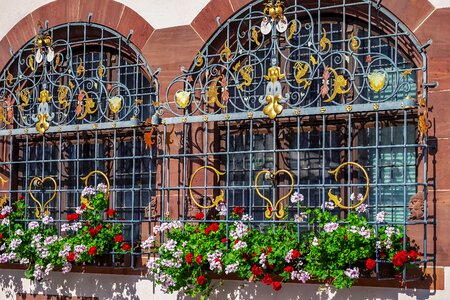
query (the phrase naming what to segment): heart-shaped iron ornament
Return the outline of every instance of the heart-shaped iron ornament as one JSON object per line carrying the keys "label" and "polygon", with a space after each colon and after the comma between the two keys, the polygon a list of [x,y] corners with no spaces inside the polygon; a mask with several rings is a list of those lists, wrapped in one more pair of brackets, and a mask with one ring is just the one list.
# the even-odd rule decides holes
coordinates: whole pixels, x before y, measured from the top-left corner
{"label": "heart-shaped iron ornament", "polygon": [[[48,176],[43,178],[38,177],[34,177],[30,182],[29,187],[29,191],[28,191],[32,200],[36,203],[36,212],[35,214],[38,219],[44,215],[48,216],[50,214],[48,205],[49,206],[50,202],[54,200],[57,194],[57,189],[58,187],[56,182],[54,178]],[[42,188],[43,187],[45,182],[49,182],[53,184],[53,193],[51,197],[46,201],[43,204],[37,199],[33,193],[33,186]]]}
{"label": "heart-shaped iron ornament", "polygon": [[199,208],[206,209],[212,208],[217,206],[219,203],[224,201],[224,196],[225,194],[223,190],[220,190],[220,195],[216,196],[212,202],[211,205],[207,205],[205,206],[200,204],[195,198],[192,191],[192,187],[194,179],[198,172],[204,169],[208,169],[213,171],[217,177],[217,181],[219,184],[220,180],[220,176],[224,175],[227,173],[225,172],[221,172],[215,168],[211,166],[203,166],[199,168],[192,174],[189,185],[189,194],[191,199]]}
{"label": "heart-shaped iron ornament", "polygon": [[[90,173],[83,177],[80,177],[80,179],[84,181],[85,186],[88,186],[88,181],[90,177],[96,174],[98,174],[102,176],[105,179],[107,188],[106,195],[105,195],[107,200],[109,198],[110,184],[109,179],[106,174],[98,170],[93,170],[95,171],[91,171]],[[81,195],[80,197],[81,203],[86,205],[86,207],[90,209],[94,209],[91,205],[90,207],[90,202],[88,198],[84,197]]]}
{"label": "heart-shaped iron ornament", "polygon": [[189,105],[190,101],[190,92],[184,91],[177,91],[175,95],[177,105],[181,108],[183,109],[187,107]]}
{"label": "heart-shaped iron ornament", "polygon": [[338,174],[341,168],[348,165],[352,165],[358,167],[363,173],[365,177],[366,181],[366,189],[365,193],[363,197],[358,203],[354,205],[348,206],[343,205],[343,199],[340,197],[332,193],[332,189],[329,189],[328,193],[329,199],[329,200],[335,203],[335,205],[343,209],[352,209],[356,208],[362,204],[364,203],[364,202],[367,198],[369,194],[370,186],[369,187],[370,181],[370,179],[367,172],[364,167],[357,163],[353,162],[345,162],[340,165],[334,170],[333,171],[329,171],[327,172],[334,176],[335,180],[338,181]]}
{"label": "heart-shaped iron ornament", "polygon": [[[258,195],[267,202],[265,214],[265,217],[269,219],[273,218],[274,212],[276,217],[280,219],[284,217],[285,213],[283,205],[283,200],[289,198],[293,191],[294,187],[294,178],[292,174],[287,170],[282,169],[275,172],[272,172],[268,170],[263,170],[258,173],[255,178],[255,190]],[[290,188],[288,193],[282,197],[276,200],[274,200],[275,204],[268,198],[263,195],[262,194],[259,189],[258,180],[261,175],[266,175],[272,182],[276,181],[280,174],[287,174],[291,180],[290,184]]]}

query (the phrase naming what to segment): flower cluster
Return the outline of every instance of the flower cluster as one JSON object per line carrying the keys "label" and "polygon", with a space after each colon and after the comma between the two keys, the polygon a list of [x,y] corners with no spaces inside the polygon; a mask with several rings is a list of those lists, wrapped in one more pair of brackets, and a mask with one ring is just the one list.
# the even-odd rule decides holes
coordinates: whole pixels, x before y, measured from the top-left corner
{"label": "flower cluster", "polygon": [[83,190],[83,197],[89,201],[89,206],[84,203],[77,207],[73,213],[67,215],[67,223],[63,223],[60,228],[62,235],[58,235],[57,225],[50,215],[45,215],[39,220],[29,222],[25,224],[19,221],[24,219],[26,207],[22,197],[13,203],[13,207],[7,206],[3,207],[0,219],[7,220],[6,224],[0,225],[0,263],[19,263],[27,266],[25,274],[28,279],[43,280],[52,271],[61,271],[65,273],[71,272],[73,264],[89,263],[93,262],[97,255],[101,255],[111,252],[126,252],[131,250],[131,245],[125,243],[122,234],[122,224],[106,224],[103,220],[108,203],[105,194],[107,190],[105,185],[99,184],[96,188],[88,187]]}

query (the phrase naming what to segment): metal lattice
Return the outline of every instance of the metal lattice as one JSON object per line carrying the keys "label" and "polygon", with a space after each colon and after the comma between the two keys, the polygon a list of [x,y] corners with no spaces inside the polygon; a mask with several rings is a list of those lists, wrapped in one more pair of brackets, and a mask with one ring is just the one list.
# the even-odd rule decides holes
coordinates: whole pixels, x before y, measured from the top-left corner
{"label": "metal lattice", "polygon": [[[126,239],[136,247],[141,239],[141,223],[145,216],[145,211],[154,192],[155,172],[153,149],[149,149],[142,138],[145,127],[142,123],[154,113],[153,104],[158,98],[158,81],[139,51],[124,37],[109,28],[94,23],[69,23],[46,29],[40,28],[38,35],[19,50],[6,66],[0,78],[0,144],[2,156],[0,167],[1,176],[5,183],[2,190],[13,202],[20,194],[25,195],[28,209],[26,215],[29,221],[35,219],[35,204],[30,197],[31,192],[43,204],[53,192],[48,189],[41,190],[37,186],[29,192],[28,188],[32,179],[50,177],[55,180],[57,197],[50,204],[50,214],[60,225],[66,221],[67,214],[72,213],[80,204],[80,196],[85,184],[83,177],[96,170],[106,174],[111,185],[109,205],[119,213],[119,222],[123,223]],[[140,253],[133,253],[132,260],[122,261],[121,266],[136,266],[140,264]],[[105,180],[96,173],[88,180],[91,185]]]}
{"label": "metal lattice", "polygon": [[[427,57],[412,33],[390,13],[372,1],[285,1],[282,14],[273,16],[267,8],[280,2],[255,1],[227,20],[199,52],[190,68],[172,81],[166,93],[167,102],[161,105],[159,113],[162,117],[162,146],[158,151],[158,205],[151,219],[156,222],[174,221],[195,222],[194,214],[204,211],[205,222],[233,222],[228,219],[233,207],[240,206],[253,217],[252,226],[265,226],[279,222],[289,222],[276,214],[290,204],[284,197],[293,189],[302,193],[309,208],[322,207],[332,193],[339,193],[348,207],[356,203],[348,198],[352,193],[365,192],[367,176],[370,192],[366,200],[371,212],[368,219],[375,225],[375,215],[383,210],[388,212],[387,224],[404,225],[404,234],[408,228],[421,232],[419,240],[425,263],[433,261],[433,256],[428,253],[426,228],[432,221],[427,212],[427,147],[426,143],[428,123],[426,119],[427,81]],[[329,172],[343,165],[343,171],[337,182]],[[298,224],[299,235],[311,230],[310,224]],[[412,209],[412,198],[424,204],[421,210]],[[288,213],[291,218],[299,211],[288,207]],[[226,199],[226,208],[220,207],[220,199]],[[220,208],[228,212],[225,216],[219,216]],[[336,212],[342,216],[346,215],[343,209]]]}

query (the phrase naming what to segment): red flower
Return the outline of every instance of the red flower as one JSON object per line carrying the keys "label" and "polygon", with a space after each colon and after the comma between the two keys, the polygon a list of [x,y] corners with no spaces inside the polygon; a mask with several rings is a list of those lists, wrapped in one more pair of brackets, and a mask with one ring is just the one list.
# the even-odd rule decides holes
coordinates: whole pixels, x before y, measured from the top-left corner
{"label": "red flower", "polygon": [[202,220],[204,217],[204,213],[202,212],[200,212],[196,214],[195,217],[197,220]]}
{"label": "red flower", "polygon": [[262,280],[263,283],[267,285],[271,285],[273,282],[272,278],[268,275],[270,274],[266,274],[264,278]]}
{"label": "red flower", "polygon": [[298,251],[299,250],[293,249],[292,255],[292,259],[296,259],[300,257],[301,255],[302,254]]}
{"label": "red flower", "polygon": [[98,233],[98,230],[95,228],[89,228],[88,230],[91,237],[95,237]]}
{"label": "red flower", "polygon": [[347,240],[348,239],[347,235],[344,235],[343,238]]}
{"label": "red flower", "polygon": [[273,288],[275,291],[279,291],[282,287],[282,286],[281,282],[277,281],[274,281],[273,284]]}
{"label": "red flower", "polygon": [[113,218],[116,213],[116,210],[112,209],[108,209],[107,212],[107,216],[111,218],[112,216]]}
{"label": "red flower", "polygon": [[418,252],[417,252],[414,250],[410,250],[409,253],[408,253],[411,260],[412,261],[414,261],[412,262],[416,261],[418,256],[419,256]]}
{"label": "red flower", "polygon": [[366,260],[366,268],[369,270],[373,270],[376,266],[376,261],[370,258]]}
{"label": "red flower", "polygon": [[25,199],[25,196],[24,195],[20,195],[18,199],[19,201]]}
{"label": "red flower", "polygon": [[185,260],[187,264],[192,264],[193,260],[193,255],[192,253],[188,253],[186,256]]}
{"label": "red flower", "polygon": [[0,234],[0,239],[2,239],[3,238],[3,234]]}
{"label": "red flower", "polygon": [[67,219],[69,222],[79,219],[80,215],[81,214],[75,213],[67,215]]}
{"label": "red flower", "polygon": [[252,273],[256,276],[262,276],[263,274],[263,270],[262,268],[257,266],[258,265],[253,265],[251,269]]}
{"label": "red flower", "polygon": [[122,247],[122,250],[125,251],[130,251],[131,249],[131,247],[129,243],[125,243]]}
{"label": "red flower", "polygon": [[83,203],[80,207],[81,211],[82,210],[86,209],[86,205],[84,204]]}
{"label": "red flower", "polygon": [[89,255],[92,255],[90,256],[97,254],[97,247],[95,246],[91,246],[88,251]]}
{"label": "red flower", "polygon": [[102,225],[100,224],[98,225],[97,225],[95,229],[98,231],[100,231],[102,229]]}
{"label": "red flower", "polygon": [[206,235],[210,233],[211,231],[214,232],[215,232],[219,230],[219,225],[217,223],[213,223],[210,225],[204,230],[204,234]]}
{"label": "red flower", "polygon": [[123,240],[123,235],[121,234],[119,234],[114,237],[114,241],[118,243],[122,243],[124,239]]}
{"label": "red flower", "polygon": [[294,271],[294,268],[291,266],[286,266],[284,269],[285,272],[290,273]]}
{"label": "red flower", "polygon": [[195,260],[196,260],[196,263],[200,265],[201,263],[202,265],[202,259],[203,259],[202,255],[198,255]]}
{"label": "red flower", "polygon": [[74,252],[69,252],[67,256],[67,261],[69,262],[73,262],[75,261],[76,255]]}
{"label": "red flower", "polygon": [[408,262],[409,257],[408,252],[404,251],[406,250],[400,250],[402,251],[398,251],[394,256],[392,260],[393,264],[398,267],[402,267],[406,262]]}
{"label": "red flower", "polygon": [[196,228],[195,231],[195,233],[199,233],[199,228]]}
{"label": "red flower", "polygon": [[0,219],[3,219],[7,217],[7,215],[0,214]]}
{"label": "red flower", "polygon": [[197,283],[200,285],[202,285],[206,283],[206,278],[202,275],[201,275],[197,277]]}
{"label": "red flower", "polygon": [[221,240],[222,243],[226,243],[227,242],[227,238],[225,237],[224,236]]}
{"label": "red flower", "polygon": [[271,247],[269,246],[267,249],[268,253],[272,253],[273,251]]}
{"label": "red flower", "polygon": [[243,211],[243,208],[239,206],[235,207],[234,206],[233,212],[238,215],[242,215]]}

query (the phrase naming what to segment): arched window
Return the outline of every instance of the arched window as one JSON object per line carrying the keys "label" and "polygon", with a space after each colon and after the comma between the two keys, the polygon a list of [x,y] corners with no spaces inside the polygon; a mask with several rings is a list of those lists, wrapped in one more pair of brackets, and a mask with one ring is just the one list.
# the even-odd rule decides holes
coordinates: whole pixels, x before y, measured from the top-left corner
{"label": "arched window", "polygon": [[[202,210],[205,221],[217,220],[228,225],[234,222],[229,219],[234,207],[239,206],[254,219],[250,224],[262,228],[285,222],[297,222],[301,210],[288,200],[295,191],[303,195],[303,207],[308,209],[336,207],[333,213],[343,219],[351,209],[363,204],[369,207],[368,220],[375,225],[378,213],[385,211],[387,224],[408,226],[427,224],[427,214],[422,210],[411,209],[410,201],[412,197],[426,203],[426,180],[418,174],[427,172],[426,132],[427,128],[426,111],[427,88],[426,55],[410,31],[388,12],[371,1],[291,1],[255,1],[242,9],[223,24],[199,52],[189,69],[172,81],[166,93],[167,102],[162,107],[163,134],[166,140],[176,139],[177,149],[163,145],[158,158],[162,166],[161,187],[158,192],[164,212],[155,221],[162,222],[178,219],[188,222],[198,222],[193,216]],[[299,237],[318,229],[305,221],[297,223]],[[426,242],[420,246],[426,253]]]}
{"label": "arched window", "polygon": [[[35,219],[36,203],[33,198],[43,205],[56,192],[56,197],[48,206],[51,216],[62,225],[66,220],[67,214],[73,213],[80,204],[80,197],[85,184],[95,185],[108,179],[110,186],[108,207],[116,209],[124,225],[125,239],[133,245],[138,245],[141,237],[141,221],[154,191],[155,171],[152,148],[148,149],[143,138],[144,122],[154,114],[153,103],[158,101],[158,81],[142,55],[126,38],[109,28],[94,23],[68,23],[48,29],[40,26],[38,34],[18,51],[3,70],[0,79],[0,145],[2,156],[0,164],[0,174],[4,182],[1,192],[14,202],[20,194],[25,196],[27,221]],[[40,187],[31,184],[35,178],[44,180]],[[55,188],[50,180],[45,181],[45,177],[54,179]],[[85,181],[83,177],[91,174]]]}

